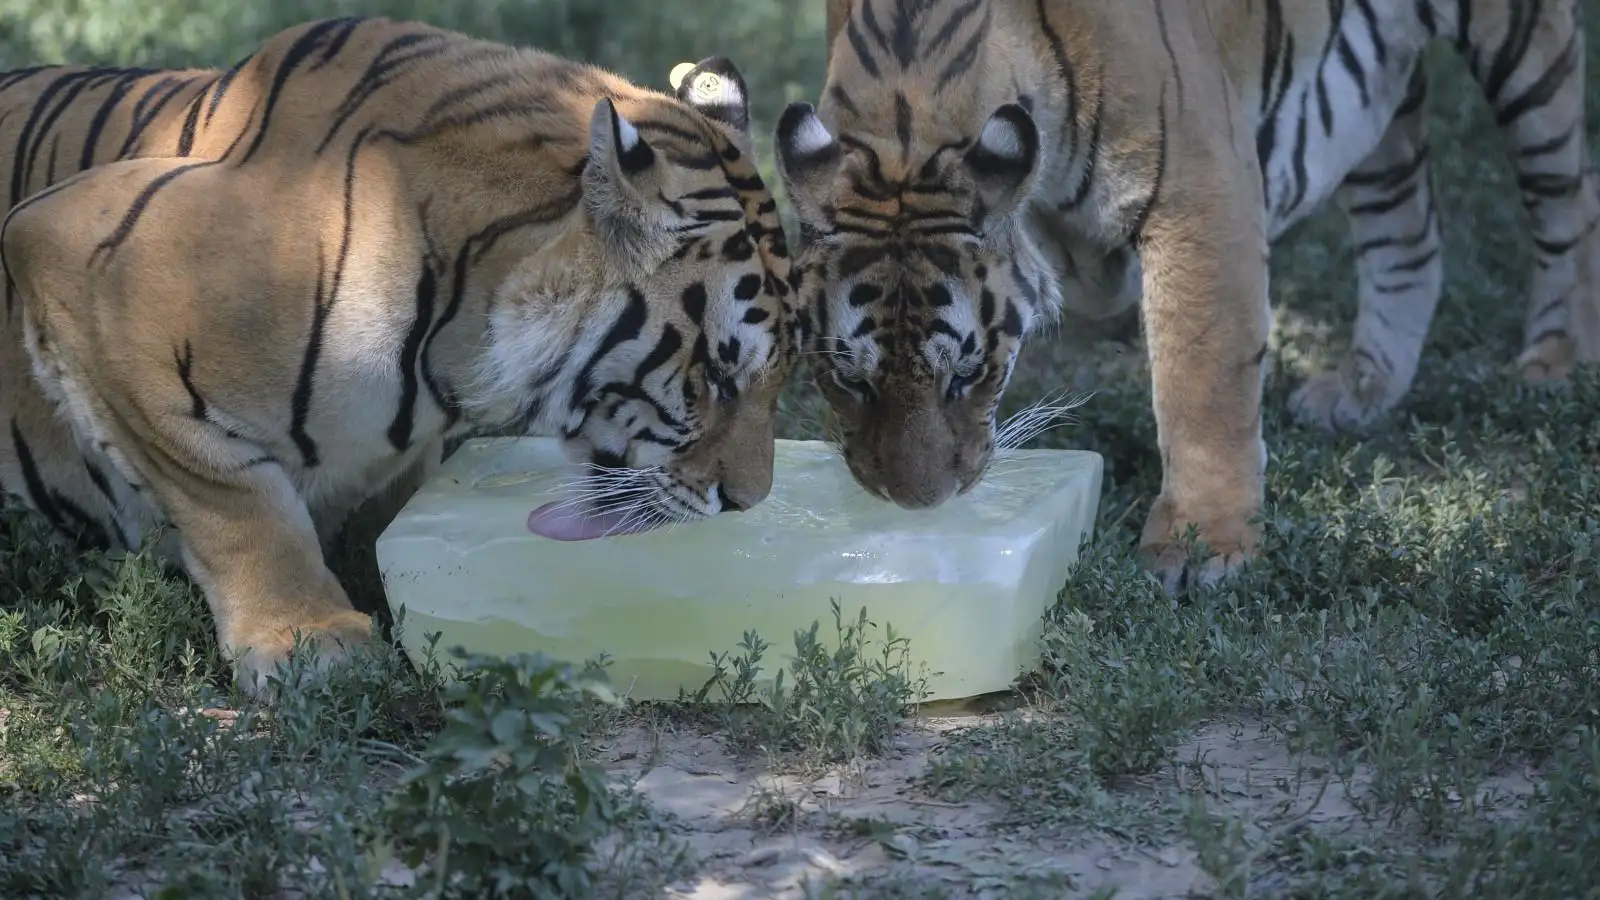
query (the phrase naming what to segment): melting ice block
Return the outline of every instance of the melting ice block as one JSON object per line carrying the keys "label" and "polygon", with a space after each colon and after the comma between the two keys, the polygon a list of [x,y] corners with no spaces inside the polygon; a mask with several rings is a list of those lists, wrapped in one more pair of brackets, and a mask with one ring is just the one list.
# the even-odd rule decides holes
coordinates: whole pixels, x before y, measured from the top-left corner
{"label": "melting ice block", "polygon": [[712,676],[710,652],[733,651],[748,628],[770,643],[762,675],[790,668],[794,633],[819,622],[819,640],[835,635],[829,599],[837,599],[847,624],[865,607],[873,641],[882,642],[886,623],[908,639],[914,677],[924,665],[930,699],[960,698],[1008,688],[1018,674],[1036,665],[1042,619],[1077,559],[1080,541],[1090,534],[1099,501],[1103,462],[1093,451],[1021,450],[996,463],[982,486],[933,510],[906,511],[863,492],[836,453],[819,441],[778,441],[772,494],[753,509],[643,533],[563,542],[530,533],[529,512],[557,498],[574,475],[554,439],[525,437],[470,440],[415,494],[377,541],[377,558],[391,609],[406,607],[402,643],[420,661],[428,633],[440,632],[439,652],[456,645],[494,655],[535,650],[577,664],[606,652],[612,686],[635,699],[673,699],[680,688],[693,692]]}

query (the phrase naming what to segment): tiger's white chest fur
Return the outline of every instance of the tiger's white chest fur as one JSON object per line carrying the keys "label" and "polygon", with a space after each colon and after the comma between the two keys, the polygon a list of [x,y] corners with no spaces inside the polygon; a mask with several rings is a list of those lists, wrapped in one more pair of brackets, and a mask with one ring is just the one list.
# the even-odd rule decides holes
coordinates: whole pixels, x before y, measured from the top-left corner
{"label": "tiger's white chest fur", "polygon": [[1269,51],[1251,89],[1242,92],[1254,127],[1257,155],[1263,174],[1269,240],[1275,240],[1327,201],[1349,173],[1378,145],[1406,95],[1410,73],[1429,39],[1416,19],[1390,10],[1379,11],[1377,29],[1367,21],[1358,4],[1350,4],[1336,27],[1319,46],[1309,34],[1295,43],[1295,52],[1276,59]]}

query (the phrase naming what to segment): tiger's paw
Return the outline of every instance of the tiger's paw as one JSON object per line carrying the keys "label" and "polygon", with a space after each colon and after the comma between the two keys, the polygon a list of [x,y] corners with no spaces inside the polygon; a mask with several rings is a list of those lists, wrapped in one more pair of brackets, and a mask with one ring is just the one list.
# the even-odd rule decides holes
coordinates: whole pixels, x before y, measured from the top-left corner
{"label": "tiger's paw", "polygon": [[1331,432],[1364,430],[1391,408],[1398,396],[1391,398],[1387,379],[1371,372],[1348,373],[1342,370],[1314,373],[1291,393],[1289,400],[1290,411],[1297,420]]}
{"label": "tiger's paw", "polygon": [[[1164,496],[1157,501],[1145,525],[1138,551],[1141,563],[1156,578],[1168,595],[1175,595],[1190,585],[1210,586],[1234,575],[1247,562],[1253,558],[1260,531],[1247,514],[1205,517],[1180,515],[1175,505]],[[1190,550],[1187,523],[1195,523],[1194,544],[1203,546],[1204,552],[1197,560]]]}
{"label": "tiger's paw", "polygon": [[1556,386],[1566,383],[1576,360],[1574,341],[1565,334],[1547,336],[1523,350],[1515,362],[1520,376],[1525,381],[1533,385]]}
{"label": "tiger's paw", "polygon": [[283,686],[278,680],[298,674],[295,683],[304,683],[308,677],[314,681],[324,676],[336,665],[344,663],[351,650],[371,644],[371,617],[353,610],[333,612],[314,622],[298,622],[260,629],[225,643],[225,648],[241,651],[234,664],[235,682],[245,694],[257,700],[270,701]]}

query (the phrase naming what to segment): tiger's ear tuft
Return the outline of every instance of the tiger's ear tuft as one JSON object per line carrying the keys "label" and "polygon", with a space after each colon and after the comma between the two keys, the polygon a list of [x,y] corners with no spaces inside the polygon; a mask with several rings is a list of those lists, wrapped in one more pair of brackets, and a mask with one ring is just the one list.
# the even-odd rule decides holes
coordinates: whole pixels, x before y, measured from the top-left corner
{"label": "tiger's ear tuft", "polygon": [[1039,158],[1040,138],[1036,124],[1024,107],[1016,103],[1008,103],[999,107],[986,122],[976,142],[966,153],[965,162],[986,201],[992,208],[1010,210],[1021,200],[1024,189],[1036,170]]}
{"label": "tiger's ear tuft", "polygon": [[590,160],[600,165],[607,175],[629,180],[655,165],[656,154],[634,125],[619,113],[609,98],[604,98],[597,102],[591,115],[590,132]]}
{"label": "tiger's ear tuft", "polygon": [[779,120],[776,131],[779,164],[787,179],[802,181],[819,170],[833,166],[840,160],[840,145],[821,120],[809,102],[793,102],[786,107]]}
{"label": "tiger's ear tuft", "polygon": [[775,130],[777,168],[803,221],[820,216],[833,178],[842,162],[843,156],[840,143],[823,122],[809,102],[798,101],[789,104],[781,114]]}
{"label": "tiger's ear tuft", "polygon": [[747,87],[741,73],[728,57],[712,56],[695,63],[681,63],[672,70],[669,80],[677,98],[708,117],[729,125],[741,133],[747,133],[750,122]]}

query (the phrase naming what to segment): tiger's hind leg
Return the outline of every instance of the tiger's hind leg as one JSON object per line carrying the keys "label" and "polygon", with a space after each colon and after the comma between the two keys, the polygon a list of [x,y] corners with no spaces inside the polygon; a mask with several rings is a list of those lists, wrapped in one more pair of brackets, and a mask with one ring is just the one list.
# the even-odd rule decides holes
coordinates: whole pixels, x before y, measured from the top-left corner
{"label": "tiger's hind leg", "polygon": [[1362,429],[1394,407],[1412,385],[1427,332],[1442,291],[1441,234],[1430,173],[1426,104],[1427,84],[1423,65],[1418,62],[1413,71],[1406,96],[1377,147],[1344,180],[1333,198],[1349,219],[1357,269],[1358,309],[1349,352],[1338,369],[1313,374],[1290,396],[1291,411],[1302,420],[1331,430]]}
{"label": "tiger's hind leg", "polygon": [[1534,257],[1524,328],[1524,348],[1517,360],[1522,376],[1531,381],[1564,381],[1575,364],[1600,362],[1600,336],[1595,336],[1599,285],[1594,281],[1600,202],[1590,175],[1585,136],[1586,46],[1576,0],[1558,0],[1546,4],[1473,2],[1463,41],[1457,43],[1489,102],[1514,168],[1533,243]]}
{"label": "tiger's hind leg", "polygon": [[105,550],[137,552],[154,533],[162,538],[150,548],[158,559],[176,570],[181,564],[174,536],[160,533],[161,519],[158,511],[139,494],[106,457],[75,436],[67,420],[37,386],[20,335],[21,310],[15,310],[6,328],[0,329],[0,340],[8,342],[0,351],[0,382],[6,389],[0,399],[0,489],[26,506],[51,526],[51,542]]}
{"label": "tiger's hind leg", "polygon": [[[122,474],[176,528],[183,566],[201,588],[212,613],[221,650],[234,659],[235,679],[245,691],[260,697],[272,687],[267,680],[302,642],[318,645],[311,673],[328,667],[371,638],[371,619],[355,610],[324,560],[318,532],[293,470],[280,461],[283,448],[267,445],[280,431],[276,420],[253,405],[280,374],[259,361],[194,372],[189,344],[224,341],[213,318],[201,316],[227,289],[167,261],[223,258],[226,243],[216,230],[198,238],[179,224],[184,218],[218,213],[200,198],[238,200],[222,186],[203,180],[204,165],[179,158],[133,160],[100,166],[47,195],[36,195],[13,209],[0,232],[0,255],[15,286],[34,370],[49,396],[70,411],[72,430],[106,450]],[[97,260],[96,248],[131,205],[142,217],[128,241]],[[275,319],[262,315],[251,333],[264,342],[281,341],[283,332],[266,330]],[[252,280],[249,264],[265,267],[271,255],[234,260],[236,278]],[[227,243],[249,238],[241,225],[229,231]],[[163,185],[155,203],[146,202],[151,184]],[[345,479],[337,472],[324,477],[336,488]],[[188,171],[189,179],[157,178]]]}

